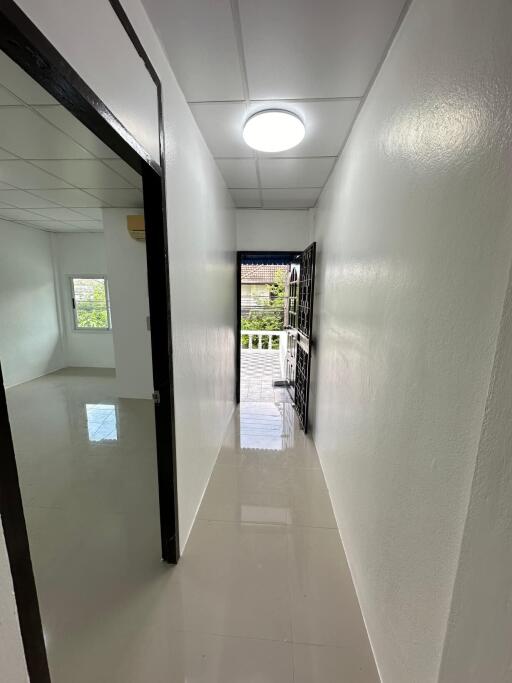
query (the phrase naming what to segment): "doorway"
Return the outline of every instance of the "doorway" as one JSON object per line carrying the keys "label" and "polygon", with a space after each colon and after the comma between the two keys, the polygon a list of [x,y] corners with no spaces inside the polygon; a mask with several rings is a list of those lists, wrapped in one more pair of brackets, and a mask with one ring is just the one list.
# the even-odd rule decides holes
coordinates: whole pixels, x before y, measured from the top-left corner
{"label": "doorway", "polygon": [[[12,71],[49,99],[40,106],[29,102],[3,82],[4,105],[18,109],[56,137],[66,138],[73,149],[72,160],[101,165],[105,174],[118,178],[120,184],[103,188],[81,186],[66,175],[67,160],[49,150],[32,160],[6,142],[2,163],[14,174],[24,170],[49,181],[41,186],[34,180],[8,183],[4,176],[2,189],[11,193],[2,206],[6,213],[3,219],[19,227],[19,233],[39,229],[44,236],[56,232],[55,225],[73,227],[75,222],[88,221],[93,234],[102,212],[111,210],[143,215],[146,226],[144,260],[148,313],[141,322],[150,334],[148,352],[150,372],[149,384],[154,393],[143,421],[151,432],[156,449],[154,468],[155,526],[160,547],[147,550],[173,564],[179,557],[175,463],[173,390],[170,302],[162,155],[158,162],[151,158],[15,4],[7,1],[1,5],[0,55],[12,65],[2,75]],[[130,442],[131,415],[122,412],[110,384],[111,370],[98,368],[93,379],[85,369],[73,373],[80,377],[80,388],[67,367],[55,376],[45,374],[59,365],[56,352],[47,362],[41,383],[26,394],[26,384],[14,388],[13,401],[0,381],[0,511],[29,675],[37,683],[50,680],[43,628],[33,568],[33,542],[26,530],[27,484],[20,492],[19,459],[26,453],[33,464],[39,441],[48,436],[48,424],[37,434],[32,434],[32,444],[20,442],[24,419],[30,418],[26,396],[30,396],[32,408],[52,410],[64,396],[82,407],[69,415],[69,424],[60,421],[59,434],[63,428],[80,433],[86,443],[100,445],[112,455],[122,433]],[[43,268],[57,273],[54,284],[45,281],[45,293],[55,301],[54,317],[69,321],[77,335],[76,340],[91,353],[95,334],[98,355],[102,354],[116,316],[115,304],[110,315],[114,282],[104,268],[66,267],[61,273],[50,258]],[[121,180],[140,184],[141,204],[110,200],[101,189],[116,193],[118,197],[129,188]],[[117,502],[121,484],[113,477],[105,496]],[[37,242],[41,254],[54,236],[27,241],[27,250]],[[88,145],[108,148],[113,153],[104,159]],[[97,519],[97,530],[113,532],[108,520]],[[155,72],[148,68],[155,82],[161,113],[161,87]],[[79,543],[61,563],[81,556]],[[71,610],[77,607],[73,591],[67,596]],[[134,524],[130,538],[141,536],[140,525]],[[149,62],[139,43],[134,45],[148,67]],[[69,465],[59,450],[60,472]],[[0,374],[13,368],[1,358]],[[99,461],[90,458],[86,465],[90,473]],[[35,136],[48,147],[49,139],[42,132]],[[44,399],[44,391],[53,392],[54,401]],[[33,515],[40,528],[45,515]],[[29,200],[38,206],[19,205],[15,202]],[[29,364],[28,354],[20,370],[25,372]],[[91,384],[100,382],[105,389],[91,389]],[[13,124],[21,128],[21,117],[13,118]],[[28,143],[20,129],[20,145]],[[46,528],[60,529],[47,519]],[[85,491],[79,486],[73,492],[79,496]],[[54,113],[60,117],[58,122],[49,120]],[[66,202],[72,194],[78,204]],[[85,205],[75,198],[89,197]],[[8,342],[6,347],[10,353],[15,344]],[[33,404],[41,387],[39,404]],[[54,162],[64,162],[58,172]],[[31,466],[26,460],[24,475]],[[126,229],[123,236],[132,240]],[[66,129],[68,122],[75,132]],[[114,8],[122,16],[122,8]]]}
{"label": "doorway", "polygon": [[302,252],[237,252],[237,334],[239,338],[237,346],[237,378],[236,397],[242,412],[244,403],[288,403],[294,406],[302,428],[307,433],[309,425],[308,419],[313,307],[316,247],[314,243]]}

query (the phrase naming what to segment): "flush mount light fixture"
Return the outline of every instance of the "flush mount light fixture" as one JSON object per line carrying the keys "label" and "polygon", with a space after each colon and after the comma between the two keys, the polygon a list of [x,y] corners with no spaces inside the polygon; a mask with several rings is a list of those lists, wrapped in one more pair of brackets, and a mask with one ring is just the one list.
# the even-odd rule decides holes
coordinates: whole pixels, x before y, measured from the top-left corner
{"label": "flush mount light fixture", "polygon": [[266,110],[258,112],[250,117],[244,125],[243,134],[244,141],[252,148],[264,152],[280,152],[293,148],[303,140],[305,133],[305,125],[298,116],[288,111],[280,110]]}

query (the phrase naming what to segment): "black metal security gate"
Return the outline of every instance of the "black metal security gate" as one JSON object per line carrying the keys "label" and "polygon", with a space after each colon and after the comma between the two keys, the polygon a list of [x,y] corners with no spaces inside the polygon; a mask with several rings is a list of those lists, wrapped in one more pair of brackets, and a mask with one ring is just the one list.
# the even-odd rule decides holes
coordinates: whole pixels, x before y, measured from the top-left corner
{"label": "black metal security gate", "polygon": [[295,406],[303,431],[308,432],[308,419],[311,355],[311,343],[315,271],[316,251],[316,243],[314,241],[300,256],[300,268],[298,300],[298,314],[297,329],[298,329],[295,378]]}

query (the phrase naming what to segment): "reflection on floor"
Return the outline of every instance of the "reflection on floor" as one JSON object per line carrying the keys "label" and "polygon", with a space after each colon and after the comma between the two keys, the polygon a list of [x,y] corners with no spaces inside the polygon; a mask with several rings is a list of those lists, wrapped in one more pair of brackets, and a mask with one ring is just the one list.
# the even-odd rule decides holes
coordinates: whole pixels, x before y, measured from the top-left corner
{"label": "reflection on floor", "polygon": [[9,390],[8,395],[36,577],[54,683],[360,683],[379,682],[314,446],[299,430],[290,404],[243,404],[233,418],[181,562],[174,569],[159,562],[155,458],[151,402],[121,401],[114,398],[112,377],[84,372],[61,372]]}
{"label": "reflection on floor", "polygon": [[240,400],[252,402],[260,401],[269,402],[282,401],[285,390],[274,386],[274,381],[283,380],[280,358],[280,352],[277,350],[241,349]]}

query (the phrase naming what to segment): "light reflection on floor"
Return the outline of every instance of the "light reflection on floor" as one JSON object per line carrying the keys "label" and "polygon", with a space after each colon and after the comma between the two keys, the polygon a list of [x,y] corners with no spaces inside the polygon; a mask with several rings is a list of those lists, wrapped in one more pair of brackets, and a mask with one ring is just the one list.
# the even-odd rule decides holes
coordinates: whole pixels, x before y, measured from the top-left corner
{"label": "light reflection on floor", "polygon": [[240,449],[249,449],[281,451],[294,447],[294,408],[291,402],[274,403],[252,402],[240,402]]}
{"label": "light reflection on floor", "polygon": [[118,421],[116,404],[85,404],[87,421],[88,437],[90,442],[117,441],[118,437]]}

